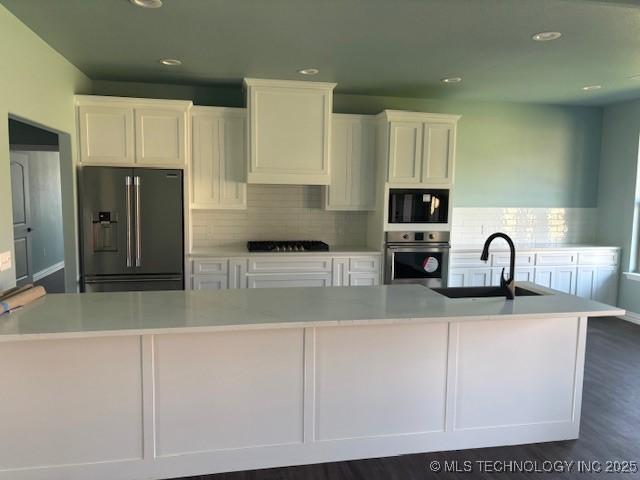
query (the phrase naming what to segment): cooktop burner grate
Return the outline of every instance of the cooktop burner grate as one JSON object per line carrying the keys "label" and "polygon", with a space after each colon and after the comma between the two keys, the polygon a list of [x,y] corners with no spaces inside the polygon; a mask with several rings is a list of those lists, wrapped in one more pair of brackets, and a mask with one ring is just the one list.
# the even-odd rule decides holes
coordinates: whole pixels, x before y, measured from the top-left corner
{"label": "cooktop burner grate", "polygon": [[251,252],[316,252],[329,251],[329,245],[321,241],[306,241],[251,241],[247,242],[247,249]]}

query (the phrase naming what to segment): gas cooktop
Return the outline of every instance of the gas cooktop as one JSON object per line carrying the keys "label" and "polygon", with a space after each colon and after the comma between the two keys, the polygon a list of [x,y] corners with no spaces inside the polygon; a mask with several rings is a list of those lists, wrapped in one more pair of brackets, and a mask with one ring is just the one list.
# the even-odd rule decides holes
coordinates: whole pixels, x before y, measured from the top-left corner
{"label": "gas cooktop", "polygon": [[250,241],[246,243],[248,251],[253,252],[314,252],[329,251],[329,245],[321,241]]}

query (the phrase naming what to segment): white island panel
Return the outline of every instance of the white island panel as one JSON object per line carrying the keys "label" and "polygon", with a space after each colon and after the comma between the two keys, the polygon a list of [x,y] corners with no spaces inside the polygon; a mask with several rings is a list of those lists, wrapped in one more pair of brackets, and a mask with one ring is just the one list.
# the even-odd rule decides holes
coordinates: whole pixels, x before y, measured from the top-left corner
{"label": "white island panel", "polygon": [[0,462],[0,478],[17,478],[16,472],[5,474],[1,472],[24,468],[45,468],[42,472],[45,478],[54,478],[53,468],[66,465],[138,460],[142,459],[142,424],[141,346],[139,337],[105,337],[74,340],[31,341],[0,344]]}
{"label": "white island panel", "polygon": [[160,335],[155,337],[155,382],[157,455],[161,457],[189,453],[299,443],[303,440],[303,329],[280,329],[206,334],[179,334]]}
{"label": "white island panel", "polygon": [[515,322],[493,321],[457,324],[458,340],[455,430],[463,430],[485,428],[499,428],[569,422],[574,422],[574,398],[581,393],[581,378],[577,373],[582,372],[583,352],[584,333],[580,332],[580,319],[545,318],[541,319],[528,319]]}
{"label": "white island panel", "polygon": [[316,329],[316,440],[342,439],[443,431],[445,426],[446,378],[448,327],[446,323],[432,324],[385,325],[364,327],[337,327]]}

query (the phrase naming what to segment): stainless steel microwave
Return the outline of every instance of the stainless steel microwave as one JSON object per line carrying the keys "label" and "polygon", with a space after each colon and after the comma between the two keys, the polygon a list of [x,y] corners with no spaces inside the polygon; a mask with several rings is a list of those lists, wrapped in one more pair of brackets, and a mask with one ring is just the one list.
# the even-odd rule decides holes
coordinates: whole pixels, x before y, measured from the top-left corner
{"label": "stainless steel microwave", "polygon": [[449,191],[444,189],[390,189],[389,194],[388,217],[388,223],[393,224],[410,224],[414,223],[425,224],[444,224],[448,223],[449,200]]}

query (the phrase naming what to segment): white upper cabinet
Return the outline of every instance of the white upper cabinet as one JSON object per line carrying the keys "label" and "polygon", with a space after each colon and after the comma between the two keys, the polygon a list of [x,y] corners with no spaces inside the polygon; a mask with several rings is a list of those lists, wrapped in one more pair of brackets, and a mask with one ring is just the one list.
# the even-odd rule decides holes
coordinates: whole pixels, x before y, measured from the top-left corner
{"label": "white upper cabinet", "polygon": [[376,125],[374,117],[363,115],[350,115],[334,114],[332,118],[331,159],[331,184],[325,188],[325,210],[373,210],[375,206],[375,163]]}
{"label": "white upper cabinet", "polygon": [[192,208],[213,209],[246,209],[246,201],[245,110],[236,108],[194,107],[192,111],[192,160],[191,171],[192,193],[191,204]]}
{"label": "white upper cabinet", "polygon": [[184,165],[186,161],[186,109],[181,107],[169,108],[149,107],[149,108],[135,108],[136,154],[136,163],[148,165]]}
{"label": "white upper cabinet", "polygon": [[394,122],[390,124],[389,149],[389,183],[398,183],[419,184],[421,181],[422,163],[422,144],[423,124],[419,122]]}
{"label": "white upper cabinet", "polygon": [[80,144],[80,163],[87,164],[116,165],[141,165],[161,167],[184,167],[187,159],[187,115],[192,103],[184,101],[91,96],[77,96],[79,140]]}
{"label": "white upper cabinet", "polygon": [[392,186],[418,187],[423,186],[448,187],[452,185],[455,159],[455,148],[456,126],[459,116],[387,110],[381,114],[385,123],[383,131],[387,136],[387,183]]}
{"label": "white upper cabinet", "polygon": [[330,181],[330,132],[332,109],[332,94],[335,84],[314,82],[244,79],[247,91],[248,127],[248,183],[318,185],[328,185]]}
{"label": "white upper cabinet", "polygon": [[134,163],[135,154],[134,143],[134,128],[133,109],[126,106],[112,106],[88,105],[78,107],[80,150],[81,161],[87,163],[101,163],[124,164]]}

